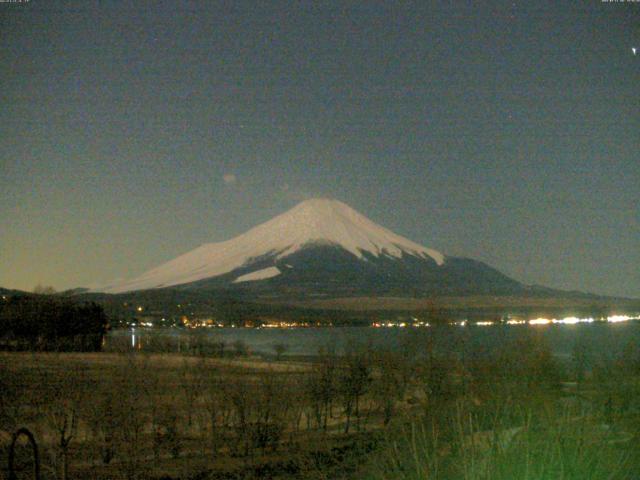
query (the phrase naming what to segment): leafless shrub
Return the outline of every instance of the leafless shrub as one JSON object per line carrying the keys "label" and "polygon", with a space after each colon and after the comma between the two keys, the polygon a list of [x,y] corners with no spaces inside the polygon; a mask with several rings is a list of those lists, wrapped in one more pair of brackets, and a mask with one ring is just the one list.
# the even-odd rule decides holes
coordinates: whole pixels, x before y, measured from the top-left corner
{"label": "leafless shrub", "polygon": [[195,363],[189,359],[185,358],[178,370],[179,380],[179,387],[182,393],[185,404],[185,409],[187,417],[187,423],[190,428],[192,425],[193,416],[192,414],[196,407],[196,402],[202,391],[204,386],[202,383],[202,376],[197,373],[198,369],[202,365]]}
{"label": "leafless shrub", "polygon": [[125,413],[121,409],[119,392],[113,378],[110,376],[100,380],[95,386],[91,401],[87,402],[84,409],[84,417],[89,427],[99,452],[103,464],[108,465],[116,454],[117,443],[122,426],[122,423],[126,422]]}
{"label": "leafless shrub", "polygon": [[413,370],[410,358],[406,355],[405,351],[396,351],[389,349],[379,349],[373,353],[372,363],[374,372],[372,376],[371,393],[372,398],[383,415],[383,424],[387,426],[392,419],[395,412],[397,403],[401,402],[404,398],[408,389]]}
{"label": "leafless shrub", "polygon": [[149,377],[148,372],[150,367],[146,358],[131,354],[118,366],[113,383],[113,387],[118,399],[116,414],[118,428],[116,439],[122,470],[125,477],[132,480],[138,478],[143,472],[145,452],[144,432],[145,426],[149,423],[148,416],[148,402],[150,397],[149,390],[153,382]]}
{"label": "leafless shrub", "polygon": [[285,430],[291,425],[291,403],[293,399],[290,384],[283,378],[271,372],[267,372],[254,379],[247,375],[235,376],[226,383],[225,390],[232,407],[231,424],[235,439],[233,446],[235,452],[246,456],[252,454],[257,447],[264,453],[267,449],[276,450]]}
{"label": "leafless shrub", "polygon": [[327,349],[321,349],[311,372],[306,379],[305,397],[310,411],[307,414],[307,420],[310,428],[310,420],[314,420],[317,428],[322,428],[326,433],[329,419],[332,415],[332,406],[337,399],[338,387],[338,358],[333,350]]}
{"label": "leafless shrub", "polygon": [[370,355],[368,350],[361,347],[350,345],[342,359],[338,377],[338,389],[346,420],[344,432],[349,433],[352,418],[355,414],[356,422],[356,427],[360,430],[360,402],[363,395],[367,392],[371,382],[371,368]]}
{"label": "leafless shrub", "polygon": [[288,349],[288,345],[283,343],[277,343],[273,345],[273,349],[276,354],[276,361],[280,361],[282,356]]}
{"label": "leafless shrub", "polygon": [[[35,370],[36,380],[39,386],[39,396],[36,404],[38,409],[41,413],[46,424],[55,436],[55,449],[53,453],[55,469],[58,477],[64,480],[68,479],[70,443],[76,438],[78,425],[82,407],[87,398],[86,386],[87,382],[85,370],[75,363],[70,366],[64,375],[52,375],[50,369],[42,363],[38,363]],[[48,363],[55,363],[57,357],[52,354],[47,356]]]}
{"label": "leafless shrub", "polygon": [[237,340],[232,343],[233,350],[233,354],[238,357],[242,357],[250,355],[249,354],[249,348],[246,343],[242,340]]}
{"label": "leafless shrub", "polygon": [[219,427],[223,420],[226,403],[224,400],[221,378],[217,369],[204,362],[199,367],[199,375],[201,376],[202,392],[202,402],[208,418],[209,442],[211,450],[215,456],[219,445],[220,436]]}
{"label": "leafless shrub", "polygon": [[174,459],[179,458],[182,445],[181,442],[181,435],[179,431],[179,416],[173,405],[162,404],[158,409],[154,418],[153,439],[154,457],[158,459],[162,451],[168,451]]}

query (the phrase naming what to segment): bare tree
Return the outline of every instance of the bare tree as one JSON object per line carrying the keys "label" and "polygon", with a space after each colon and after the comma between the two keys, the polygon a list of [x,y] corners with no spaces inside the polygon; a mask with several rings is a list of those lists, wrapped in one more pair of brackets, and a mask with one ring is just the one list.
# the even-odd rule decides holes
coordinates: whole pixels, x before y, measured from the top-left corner
{"label": "bare tree", "polygon": [[182,446],[178,423],[179,417],[173,405],[169,404],[162,404],[156,411],[156,417],[154,420],[154,430],[153,434],[154,454],[155,458],[158,459],[162,450],[167,450],[174,459],[179,458]]}
{"label": "bare tree", "polygon": [[306,395],[311,411],[307,417],[309,422],[311,418],[315,419],[316,426],[326,432],[328,427],[328,421],[331,416],[333,403],[336,399],[338,391],[337,374],[337,357],[334,350],[328,349],[321,349],[316,362],[313,367],[312,371],[307,378],[306,389]]}
{"label": "bare tree", "polygon": [[119,367],[114,383],[114,387],[119,399],[116,412],[119,429],[117,438],[118,446],[122,453],[121,457],[123,472],[127,479],[132,480],[137,479],[142,474],[144,453],[143,435],[145,426],[148,422],[147,415],[149,394],[145,392],[147,379],[147,366],[145,360],[131,353]]}
{"label": "bare tree", "polygon": [[371,367],[368,352],[364,349],[352,346],[349,346],[343,359],[338,378],[340,396],[346,418],[345,428],[344,433],[349,433],[352,415],[356,416],[356,427],[360,429],[360,401],[363,395],[367,392],[371,379]]}
{"label": "bare tree", "polygon": [[192,360],[185,358],[182,363],[178,371],[179,377],[179,385],[183,394],[186,408],[188,426],[192,427],[192,413],[195,407],[197,400],[201,393],[203,388],[201,375],[197,375],[197,369]]}
{"label": "bare tree", "polygon": [[410,381],[412,369],[410,361],[404,351],[395,351],[388,349],[380,349],[375,352],[373,361],[375,373],[372,377],[371,392],[373,399],[382,413],[384,425],[387,425],[391,420],[395,411],[396,404],[404,398]]}
{"label": "bare tree", "polygon": [[55,462],[59,477],[63,480],[67,480],[68,476],[69,454],[69,447],[76,435],[81,407],[85,399],[85,392],[84,388],[86,383],[85,372],[79,365],[75,364],[61,377],[52,377],[47,369],[42,365],[38,365],[39,383],[41,387],[40,405],[46,422],[56,435],[56,447]]}
{"label": "bare tree", "polygon": [[236,441],[233,449],[237,452],[241,452],[246,456],[249,454],[251,445],[250,438],[250,425],[251,423],[250,414],[252,407],[251,403],[255,397],[255,390],[246,375],[232,377],[226,387],[227,397],[229,399],[233,412],[233,424]]}
{"label": "bare tree", "polygon": [[239,339],[239,340],[234,341],[232,345],[233,347],[233,352],[235,356],[241,357],[248,356],[249,354],[249,349],[247,345],[244,341]]}
{"label": "bare tree", "polygon": [[121,423],[125,419],[120,415],[119,398],[120,392],[117,391],[116,382],[113,381],[114,374],[106,375],[96,384],[91,402],[86,402],[84,409],[84,417],[91,430],[93,437],[97,444],[102,461],[105,465],[109,464],[116,454],[117,439],[121,427]]}
{"label": "bare tree", "polygon": [[290,416],[292,412],[291,405],[293,401],[293,394],[291,385],[284,376],[271,372],[266,372],[260,376],[257,386],[255,408],[253,419],[253,430],[252,435],[253,446],[262,449],[263,455],[267,448],[276,449],[285,430],[290,422]]}
{"label": "bare tree", "polygon": [[198,366],[197,373],[200,377],[199,382],[201,386],[202,404],[209,420],[203,423],[208,426],[209,432],[209,445],[214,456],[217,452],[223,434],[223,430],[228,423],[231,410],[227,395],[227,389],[224,378],[217,366],[203,359]]}
{"label": "bare tree", "polygon": [[273,349],[276,354],[276,361],[280,361],[282,356],[288,349],[288,345],[283,343],[277,343],[273,345]]}

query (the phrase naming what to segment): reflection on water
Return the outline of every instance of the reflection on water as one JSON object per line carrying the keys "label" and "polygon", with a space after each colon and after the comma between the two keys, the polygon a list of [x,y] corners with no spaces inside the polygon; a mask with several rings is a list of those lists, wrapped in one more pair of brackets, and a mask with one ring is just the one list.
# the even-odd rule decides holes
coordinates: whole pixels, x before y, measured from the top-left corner
{"label": "reflection on water", "polygon": [[504,342],[531,335],[541,336],[548,343],[555,354],[563,356],[571,354],[577,343],[586,348],[613,355],[620,352],[631,342],[640,343],[640,321],[611,320],[604,322],[555,321],[551,319],[537,319],[526,324],[469,324],[450,326],[432,326],[428,328],[363,328],[351,327],[280,329],[222,328],[210,329],[154,328],[139,328],[114,330],[109,333],[106,343],[107,350],[123,345],[133,349],[145,351],[169,351],[186,353],[203,346],[220,352],[229,351],[242,345],[254,353],[274,354],[275,345],[284,345],[288,355],[316,355],[320,349],[329,348],[339,353],[352,343],[401,349],[409,341],[427,340],[443,350],[461,353],[468,349],[490,349]]}

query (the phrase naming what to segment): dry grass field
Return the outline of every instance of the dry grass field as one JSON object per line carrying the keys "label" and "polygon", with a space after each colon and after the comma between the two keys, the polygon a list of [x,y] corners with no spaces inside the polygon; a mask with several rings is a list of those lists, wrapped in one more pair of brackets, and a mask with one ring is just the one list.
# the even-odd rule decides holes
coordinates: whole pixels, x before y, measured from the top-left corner
{"label": "dry grass field", "polygon": [[[211,478],[233,478],[237,475],[253,475],[265,468],[277,475],[304,470],[310,476],[323,463],[327,468],[333,462],[332,449],[343,447],[364,431],[379,428],[380,416],[373,401],[362,399],[364,392],[357,392],[347,401],[346,414],[336,391],[338,378],[330,378],[323,406],[309,396],[313,390],[322,396],[321,380],[315,364],[295,361],[267,361],[257,357],[221,359],[168,354],[72,353],[0,353],[0,379],[3,392],[0,431],[0,470],[8,479],[7,460],[12,431],[26,426],[35,436],[39,445],[43,478],[190,478],[208,471]],[[31,463],[26,444],[20,444],[22,469],[28,471]],[[353,424],[346,428],[347,419]]]}
{"label": "dry grass field", "polygon": [[[425,337],[394,351],[353,345],[341,357],[327,351],[308,361],[276,361],[255,357],[214,358],[202,355],[126,353],[0,353],[0,479],[11,478],[8,467],[11,436],[18,428],[28,428],[38,443],[42,479],[327,479],[331,478],[418,479],[631,479],[640,468],[640,348],[632,344],[618,357],[577,349],[569,361],[559,364],[541,337],[534,332],[488,352],[479,351],[463,356],[444,353]],[[33,465],[30,447],[21,440],[14,449],[16,478],[29,478]]]}

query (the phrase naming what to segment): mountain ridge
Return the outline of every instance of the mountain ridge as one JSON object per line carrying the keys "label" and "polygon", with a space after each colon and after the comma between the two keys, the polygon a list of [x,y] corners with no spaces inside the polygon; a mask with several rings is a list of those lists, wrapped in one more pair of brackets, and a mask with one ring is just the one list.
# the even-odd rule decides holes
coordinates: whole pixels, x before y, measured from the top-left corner
{"label": "mountain ridge", "polygon": [[174,287],[224,275],[235,270],[242,270],[248,266],[260,264],[261,259],[267,258],[272,262],[264,268],[275,267],[275,263],[309,247],[338,246],[359,260],[366,261],[384,256],[397,259],[410,256],[429,261],[439,266],[445,264],[445,256],[436,250],[425,247],[376,224],[344,203],[337,200],[317,198],[304,201],[287,211],[227,241],[204,244],[129,281],[97,290],[113,293],[154,288]]}
{"label": "mountain ridge", "polygon": [[202,295],[216,295],[221,292],[251,301],[267,298],[285,302],[320,296],[329,298],[350,297],[392,297],[421,298],[443,296],[464,296],[483,295],[508,296],[549,295],[566,296],[569,292],[543,287],[527,285],[511,278],[483,262],[469,258],[448,256],[399,235],[375,223],[340,201],[327,199],[312,199],[300,203],[289,210],[229,240],[204,244],[132,279],[94,292],[117,294],[132,292],[170,289],[179,292],[198,292]]}

